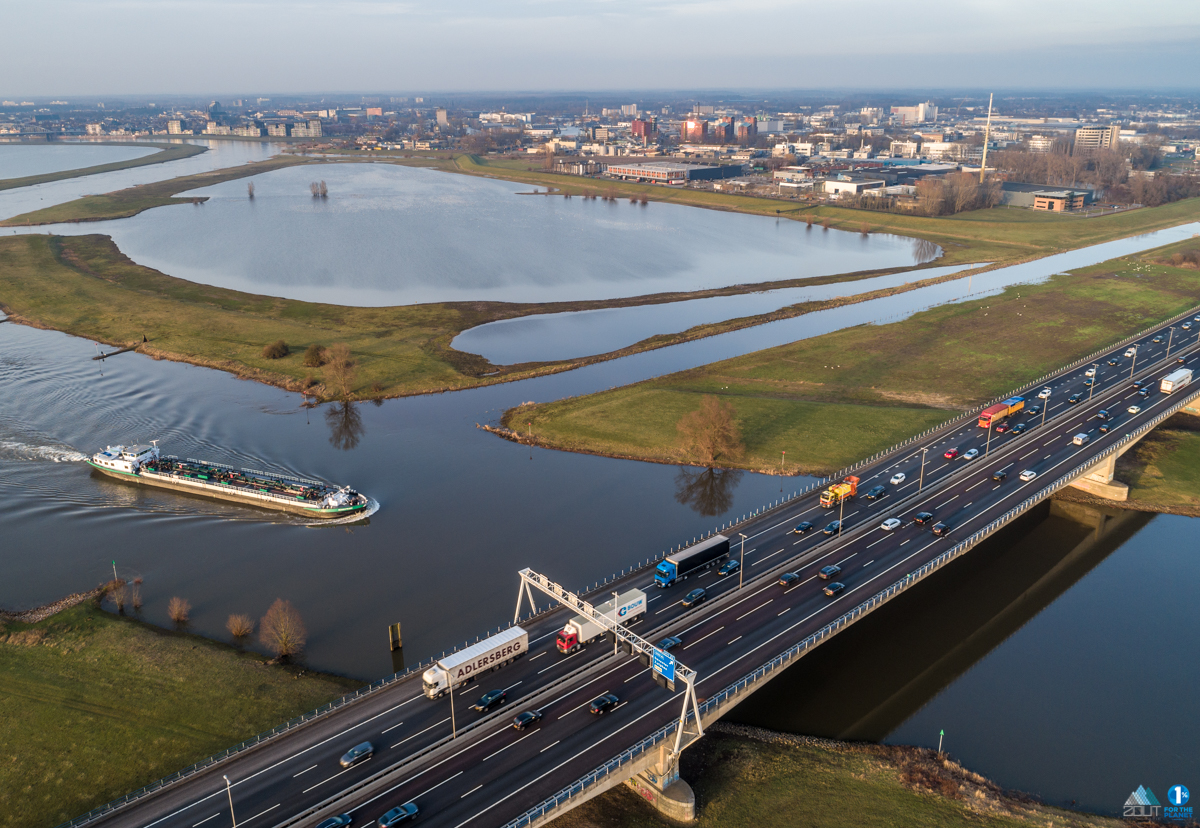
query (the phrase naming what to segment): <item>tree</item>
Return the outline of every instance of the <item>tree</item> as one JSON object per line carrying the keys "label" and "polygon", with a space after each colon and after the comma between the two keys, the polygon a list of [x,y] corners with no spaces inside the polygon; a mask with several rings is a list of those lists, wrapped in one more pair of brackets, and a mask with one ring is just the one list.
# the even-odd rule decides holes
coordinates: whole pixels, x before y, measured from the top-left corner
{"label": "tree", "polygon": [[945,197],[945,193],[941,182],[929,177],[924,177],[916,185],[917,198],[923,213],[928,216],[936,216],[942,214]]}
{"label": "tree", "polygon": [[336,343],[327,350],[328,360],[325,367],[325,372],[328,384],[339,389],[344,397],[349,397],[354,382],[356,365],[352,357],[348,345],[344,343]]}
{"label": "tree", "polygon": [[741,442],[739,428],[734,418],[734,408],[731,402],[722,402],[712,395],[705,395],[701,400],[700,409],[684,415],[676,424],[682,450],[707,464],[714,463],[718,458],[733,459],[740,458],[744,452],[744,446]]}
{"label": "tree", "polygon": [[289,347],[285,341],[280,339],[263,347],[262,356],[267,359],[279,359],[287,356],[290,352]]}
{"label": "tree", "polygon": [[289,602],[283,599],[277,599],[271,606],[260,622],[260,641],[281,659],[298,654],[302,651],[306,642],[306,630],[299,614]]}
{"label": "tree", "polygon": [[185,625],[188,621],[191,608],[190,602],[177,596],[171,598],[168,605],[168,612],[169,616],[174,623],[178,625]]}
{"label": "tree", "polygon": [[238,639],[244,638],[252,633],[254,629],[254,621],[250,616],[243,614],[229,614],[226,626],[231,635]]}
{"label": "tree", "polygon": [[326,349],[315,343],[309,345],[305,352],[303,362],[306,367],[321,367],[326,363],[327,359]]}

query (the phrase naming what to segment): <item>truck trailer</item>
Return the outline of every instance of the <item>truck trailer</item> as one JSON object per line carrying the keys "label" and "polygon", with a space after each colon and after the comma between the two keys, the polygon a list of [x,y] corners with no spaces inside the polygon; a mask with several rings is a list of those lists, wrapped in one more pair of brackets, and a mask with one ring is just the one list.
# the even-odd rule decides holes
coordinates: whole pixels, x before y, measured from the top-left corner
{"label": "truck trailer", "polygon": [[830,508],[857,495],[857,489],[860,479],[855,476],[847,476],[843,482],[832,485],[820,495],[820,505],[824,508]]}
{"label": "truck trailer", "polygon": [[[637,589],[633,589],[603,603],[595,605],[595,610],[608,619],[629,626],[645,614],[647,602],[645,593]],[[563,653],[571,653],[594,640],[604,633],[606,629],[590,617],[578,615],[571,619],[558,634],[556,643],[559,651]]]}
{"label": "truck trailer", "polygon": [[1192,379],[1192,373],[1191,369],[1181,368],[1169,374],[1162,379],[1160,385],[1160,391],[1163,393],[1171,393],[1189,384]]}
{"label": "truck trailer", "polygon": [[656,585],[660,588],[669,587],[677,581],[686,578],[688,574],[705,568],[714,564],[729,553],[730,543],[728,538],[722,535],[716,535],[707,540],[667,557],[656,566],[655,579]]}
{"label": "truck trailer", "polygon": [[422,674],[424,694],[429,698],[437,698],[450,690],[451,684],[455,687],[471,682],[480,674],[504,666],[528,652],[528,634],[524,629],[515,626],[441,659]]}
{"label": "truck trailer", "polygon": [[1017,413],[1024,408],[1025,401],[1023,397],[1014,397],[1005,401],[986,408],[979,414],[978,427],[989,428],[1007,417]]}

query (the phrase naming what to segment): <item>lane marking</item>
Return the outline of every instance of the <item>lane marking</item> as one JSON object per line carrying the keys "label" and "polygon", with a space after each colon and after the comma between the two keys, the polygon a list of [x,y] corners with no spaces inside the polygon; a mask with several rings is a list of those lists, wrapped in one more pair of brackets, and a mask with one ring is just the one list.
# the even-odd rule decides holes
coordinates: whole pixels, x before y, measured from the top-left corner
{"label": "lane marking", "polygon": [[723,625],[718,628],[698,639],[684,646],[683,649],[685,650],[697,644],[720,631],[726,627]]}
{"label": "lane marking", "polygon": [[738,637],[728,642],[727,641],[727,646],[731,645],[741,639],[743,636],[739,635]]}
{"label": "lane marking", "polygon": [[548,745],[538,752],[543,753],[546,751],[559,744],[560,744],[561,740],[556,740],[556,741]]}
{"label": "lane marking", "polygon": [[433,724],[419,732],[389,747],[393,749],[418,736],[422,735],[422,734],[451,720],[449,716]]}
{"label": "lane marking", "polygon": [[280,803],[277,804],[253,816],[243,820],[241,824],[245,824],[257,818],[266,814],[275,809],[280,807]]}
{"label": "lane marking", "polygon": [[536,735],[537,731],[535,730],[517,739],[506,746],[485,757],[482,761],[486,761],[508,749],[527,738]]}
{"label": "lane marking", "polygon": [[317,765],[313,765],[308,768],[293,775],[292,778],[295,778],[317,767]]}
{"label": "lane marking", "polygon": [[403,725],[405,723],[402,721],[382,731],[385,734]]}
{"label": "lane marking", "polygon": [[460,800],[480,789],[484,786],[482,782],[481,784],[470,790],[460,796]]}
{"label": "lane marking", "polygon": [[[330,777],[304,790],[302,793],[307,793],[324,784],[348,772],[358,765],[357,764],[344,769]],[[370,761],[370,756],[369,758],[364,761]]]}
{"label": "lane marking", "polygon": [[198,828],[198,826],[202,825],[207,822],[221,815],[222,814],[218,813],[206,818],[200,822],[193,824],[192,828]]}
{"label": "lane marking", "polygon": [[410,798],[409,801],[412,802],[419,798],[424,796],[444,784],[454,779],[465,771],[459,771],[458,773],[454,774],[441,782]]}
{"label": "lane marking", "polygon": [[769,599],[769,600],[749,611],[740,616],[738,616],[736,620],[739,621],[758,610],[772,602],[775,599]]}

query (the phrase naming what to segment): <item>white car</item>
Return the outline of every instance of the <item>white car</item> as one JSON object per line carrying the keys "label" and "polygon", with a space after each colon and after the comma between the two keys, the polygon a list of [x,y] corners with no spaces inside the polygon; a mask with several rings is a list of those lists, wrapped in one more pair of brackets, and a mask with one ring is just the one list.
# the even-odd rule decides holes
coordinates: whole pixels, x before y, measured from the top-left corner
{"label": "white car", "polygon": [[1027,482],[1032,480],[1036,478],[1038,472],[1031,470],[1026,470],[1021,472],[1019,476],[1020,480]]}
{"label": "white car", "polygon": [[882,522],[880,528],[886,531],[893,531],[902,526],[902,522],[898,519],[894,518],[889,518]]}
{"label": "white car", "polygon": [[1132,405],[1127,408],[1128,413],[1136,415],[1136,414],[1140,413],[1141,409],[1139,405]]}
{"label": "white car", "polygon": [[906,480],[906,474],[897,472],[890,480],[890,485],[898,485],[902,483]]}
{"label": "white car", "polygon": [[1127,349],[1124,355],[1126,357],[1132,357],[1136,355],[1137,350],[1135,345],[1135,347],[1131,347]]}
{"label": "white car", "polygon": [[979,451],[976,449],[970,449],[963,454],[963,460],[967,461],[971,460],[975,458],[979,455]]}
{"label": "white car", "polygon": [[1096,373],[1096,367],[1091,367],[1085,372],[1085,376],[1089,378],[1095,377]]}
{"label": "white car", "polygon": [[1052,392],[1051,388],[1047,387],[1041,390],[1037,395],[1039,399],[1048,399],[1051,395]]}

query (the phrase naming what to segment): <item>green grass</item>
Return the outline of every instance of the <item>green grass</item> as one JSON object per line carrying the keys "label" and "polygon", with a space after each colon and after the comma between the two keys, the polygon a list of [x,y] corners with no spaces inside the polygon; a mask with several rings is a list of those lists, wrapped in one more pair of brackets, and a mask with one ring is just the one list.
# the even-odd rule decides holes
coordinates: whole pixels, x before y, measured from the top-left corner
{"label": "green grass", "polygon": [[505,424],[524,431],[531,420],[535,439],[551,447],[670,462],[690,461],[676,447],[675,424],[684,413],[698,408],[701,395],[713,394],[733,404],[748,452],[735,466],[769,471],[779,469],[780,451],[787,451],[787,472],[829,472],[885,448],[959,412],[1036,379],[1059,366],[1197,304],[1200,272],[1143,263],[1157,255],[1153,250],[1143,256],[1111,261],[1036,285],[1019,285],[979,302],[938,307],[893,324],[859,326],[592,395],[518,409],[506,413]]}
{"label": "green grass", "polygon": [[1141,503],[1194,515],[1200,514],[1200,418],[1190,414],[1179,414],[1142,439],[1137,445],[1117,461],[1116,478],[1130,485],[1129,500]]}
{"label": "green grass", "polygon": [[[1100,826],[1119,827],[1119,821],[1052,808],[1004,793],[993,784],[951,762],[940,764],[929,751],[868,745],[836,747],[770,744],[722,734],[710,734],[683,754],[681,770],[697,796],[697,828],[892,828],[899,825],[926,828],[1012,828],[1053,825],[1062,828]],[[605,793],[554,821],[555,828],[664,828],[671,824],[625,786]]]}
{"label": "green grass", "polygon": [[298,678],[298,669],[265,665],[262,656],[243,653],[200,637],[175,633],[101,611],[89,601],[36,624],[0,623],[0,825],[4,828],[33,828],[58,824],[348,692],[359,682],[309,673]]}
{"label": "green grass", "polygon": [[160,151],[139,158],[88,167],[9,179],[0,179],[0,191],[10,189],[109,172],[170,161],[193,156],[207,151],[207,147],[191,144],[103,142],[102,144],[139,147],[152,147]]}

